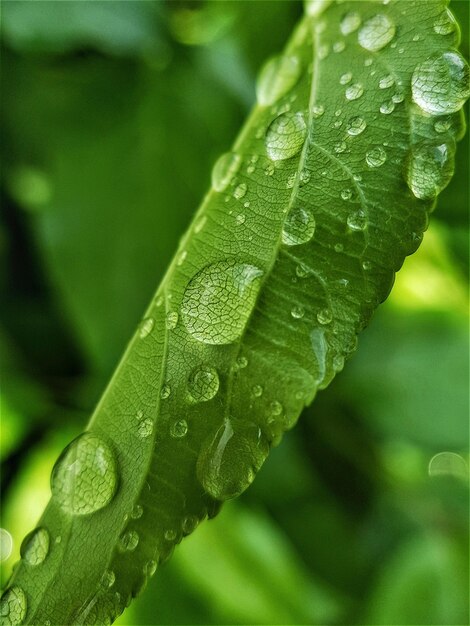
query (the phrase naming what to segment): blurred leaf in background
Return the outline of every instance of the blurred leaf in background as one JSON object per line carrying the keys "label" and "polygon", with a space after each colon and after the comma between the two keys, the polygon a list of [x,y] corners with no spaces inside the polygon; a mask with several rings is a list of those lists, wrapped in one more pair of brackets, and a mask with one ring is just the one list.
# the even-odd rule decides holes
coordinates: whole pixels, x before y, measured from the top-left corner
{"label": "blurred leaf in background", "polygon": [[[1,281],[0,342],[2,357],[2,526],[13,535],[13,554],[2,563],[2,583],[9,577],[23,535],[32,528],[49,496],[49,474],[58,452],[84,425],[209,183],[210,168],[219,154],[228,149],[254,99],[254,79],[263,61],[281,48],[303,9],[298,2],[69,1],[15,0],[2,5],[1,219],[0,224]],[[341,374],[303,415],[297,427],[271,455],[251,489],[183,543],[140,598],[120,618],[121,624],[468,624],[468,480],[458,475],[429,476],[428,463],[438,452],[455,452],[468,464],[468,151],[468,135],[459,147],[455,179],[443,194],[421,249],[405,263],[391,296],[361,338],[358,353]],[[462,27],[462,53],[468,57],[468,1],[456,0],[450,4]]]}

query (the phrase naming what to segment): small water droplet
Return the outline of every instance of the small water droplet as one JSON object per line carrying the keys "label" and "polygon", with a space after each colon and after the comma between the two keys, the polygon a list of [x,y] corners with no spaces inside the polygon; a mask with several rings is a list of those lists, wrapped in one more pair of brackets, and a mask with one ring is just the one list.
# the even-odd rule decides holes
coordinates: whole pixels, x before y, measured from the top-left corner
{"label": "small water droplet", "polygon": [[236,153],[230,152],[221,155],[214,165],[212,172],[212,187],[218,192],[223,192],[228,186],[239,169],[242,161],[241,156]]}
{"label": "small water droplet", "polygon": [[364,91],[363,87],[360,83],[355,83],[347,88],[345,92],[345,96],[347,100],[352,101],[358,99],[363,95]]}
{"label": "small water droplet", "polygon": [[2,625],[9,626],[20,626],[25,618],[27,609],[27,603],[24,591],[18,586],[12,586],[3,593],[0,600],[0,615]]}
{"label": "small water droplet", "polygon": [[170,435],[174,438],[182,438],[187,435],[188,429],[188,425],[185,419],[181,419],[172,424],[170,428]]}
{"label": "small water droplet", "polygon": [[400,92],[396,92],[398,93],[393,94],[392,99],[393,103],[397,104],[403,102],[404,100],[404,94]]}
{"label": "small water droplet", "polygon": [[325,325],[330,324],[333,318],[332,313],[329,308],[324,308],[317,313],[317,319],[320,324]]}
{"label": "small water droplet", "polygon": [[149,317],[149,318],[144,319],[141,324],[139,332],[139,337],[142,339],[146,338],[152,332],[155,323],[153,318]]}
{"label": "small water droplet", "polygon": [[457,30],[457,25],[454,17],[451,12],[446,8],[436,19],[433,26],[435,33],[441,35],[448,35],[453,33]]}
{"label": "small water droplet", "polygon": [[161,399],[167,399],[171,394],[171,387],[167,382],[165,385],[164,383],[161,389],[160,394]]}
{"label": "small water droplet", "polygon": [[281,415],[283,411],[283,407],[281,403],[275,400],[270,403],[269,410],[270,408],[270,414],[273,416],[277,416]]}
{"label": "small water droplet", "polygon": [[183,520],[182,525],[182,529],[185,535],[188,535],[192,533],[197,527],[199,523],[197,516],[193,515],[187,515]]}
{"label": "small water droplet", "polygon": [[236,221],[237,225],[242,225],[245,223],[246,219],[246,218],[245,214],[238,214],[236,217]]}
{"label": "small water droplet", "polygon": [[169,311],[166,317],[166,327],[169,331],[170,330],[174,329],[177,325],[179,317],[177,312],[175,311]]}
{"label": "small water droplet", "polygon": [[346,188],[342,190],[340,194],[342,199],[346,201],[351,199],[352,197],[352,190],[348,188]]}
{"label": "small water droplet", "polygon": [[282,241],[285,245],[292,246],[306,243],[312,239],[315,229],[315,219],[311,213],[307,210],[302,208],[293,208],[288,214],[284,223],[282,233]]}
{"label": "small water droplet", "polygon": [[361,24],[361,19],[360,14],[354,11],[346,13],[343,17],[340,22],[340,30],[343,35],[347,35],[357,30]]}
{"label": "small water droplet", "polygon": [[12,552],[13,546],[13,540],[12,536],[9,531],[3,528],[0,528],[0,562],[8,560]]}
{"label": "small water droplet", "polygon": [[380,105],[380,113],[387,115],[392,113],[395,109],[395,103],[391,100],[386,102],[385,102]]}
{"label": "small water droplet", "polygon": [[309,184],[307,183],[310,181],[311,175],[310,171],[306,169],[303,169],[300,174],[299,180],[301,185]]}
{"label": "small water droplet", "polygon": [[344,367],[344,360],[345,362],[344,356],[338,354],[333,357],[333,361],[332,364],[335,371],[336,372],[341,372]]}
{"label": "small water droplet", "polygon": [[144,568],[144,572],[146,576],[150,578],[151,577],[155,574],[157,567],[157,562],[154,560],[150,560],[145,564]]}
{"label": "small water droplet", "polygon": [[291,316],[295,319],[301,319],[304,315],[305,312],[303,307],[300,305],[296,305],[292,307],[291,312]]}
{"label": "small water droplet", "polygon": [[367,226],[367,219],[365,213],[361,210],[355,212],[348,215],[347,220],[347,224],[350,229],[354,231],[363,231]]}
{"label": "small water droplet", "polygon": [[437,454],[432,457],[429,463],[428,470],[429,476],[433,477],[440,476],[449,476],[467,480],[469,479],[469,472],[467,464],[463,457],[456,453],[444,451]]}
{"label": "small water droplet", "polygon": [[394,85],[395,81],[393,76],[389,74],[380,79],[379,83],[379,87],[380,89],[384,89],[392,87]]}
{"label": "small water droplet", "polygon": [[34,530],[26,536],[22,543],[20,551],[22,557],[29,565],[36,566],[42,563],[46,558],[49,552],[50,539],[48,531],[44,528],[41,527]]}
{"label": "small water droplet", "polygon": [[131,518],[134,519],[138,519],[142,517],[143,513],[143,508],[140,504],[136,504],[133,508],[131,512]]}
{"label": "small water droplet", "polygon": [[376,168],[381,166],[385,163],[387,156],[385,150],[380,146],[376,146],[368,151],[366,154],[366,162],[368,166]]}
{"label": "small water droplet", "polygon": [[436,197],[447,185],[450,181],[452,177],[454,169],[454,158],[453,151],[446,143],[432,142],[423,142],[411,148],[407,162],[406,173],[406,180],[409,187],[413,194],[418,198],[424,200],[430,200]]}
{"label": "small water droplet", "polygon": [[205,402],[211,400],[217,393],[219,389],[219,378],[216,369],[209,366],[202,366],[194,369],[191,373],[188,380],[188,391],[192,399],[196,402]]}
{"label": "small water droplet", "polygon": [[347,146],[347,144],[343,141],[342,141],[335,144],[334,149],[336,153],[342,153],[346,150]]}
{"label": "small water droplet", "polygon": [[343,252],[344,248],[343,244],[339,243],[336,243],[334,246],[334,250],[338,253]]}
{"label": "small water droplet", "polygon": [[333,44],[333,52],[338,53],[339,53],[345,50],[346,45],[344,41],[342,40],[340,41],[338,41]]}
{"label": "small water droplet", "polygon": [[197,476],[205,491],[218,500],[226,500],[240,495],[251,483],[267,456],[269,447],[260,430],[256,425],[234,424],[227,418],[213,436],[208,437],[203,446],[197,462]]}
{"label": "small water droplet", "polygon": [[266,176],[271,176],[274,174],[275,168],[274,164],[271,163],[267,165],[264,171]]}
{"label": "small water droplet", "polygon": [[258,77],[256,87],[257,99],[260,105],[265,106],[273,105],[295,85],[300,77],[301,69],[301,64],[298,56],[283,56],[285,55],[272,58],[264,65]]}
{"label": "small water droplet", "polygon": [[325,110],[323,105],[319,104],[314,104],[311,109],[312,115],[313,118],[317,118],[321,117],[324,113]]}
{"label": "small water droplet", "polygon": [[139,542],[139,537],[138,533],[134,530],[130,530],[123,533],[119,540],[119,547],[122,552],[126,551],[130,552],[135,550]]}
{"label": "small water droplet", "polygon": [[351,72],[347,72],[347,73],[342,74],[340,78],[340,84],[344,86],[345,85],[349,83],[352,79],[352,74]]}
{"label": "small water droplet", "polygon": [[469,66],[463,57],[456,51],[434,54],[417,66],[413,73],[411,83],[413,100],[425,111],[433,115],[446,114],[457,112],[463,105],[470,94],[469,73]]}
{"label": "small water droplet", "polygon": [[146,438],[150,436],[152,434],[153,430],[153,423],[151,419],[147,418],[140,422],[138,426],[138,433],[141,438]]}
{"label": "small water droplet", "polygon": [[364,119],[358,116],[355,116],[349,120],[348,124],[347,131],[350,136],[356,136],[362,133],[365,129],[367,125]]}
{"label": "small water droplet", "polygon": [[372,267],[372,263],[370,261],[364,260],[362,263],[362,267],[365,271],[369,271]]}
{"label": "small water droplet", "polygon": [[189,282],[184,293],[181,309],[183,321],[189,333],[197,340],[209,344],[227,344],[236,340],[243,331],[254,306],[260,286],[260,280],[263,273],[259,268],[248,264],[238,263],[234,260],[227,260],[210,264],[197,273]]}
{"label": "small water droplet", "polygon": [[205,215],[204,215],[196,221],[194,228],[194,232],[195,234],[199,234],[202,230],[207,220],[207,216]]}
{"label": "small water droplet", "polygon": [[241,199],[246,195],[247,191],[247,185],[244,183],[240,183],[234,190],[233,194],[234,198],[239,199]]}
{"label": "small water droplet", "polygon": [[436,120],[434,124],[434,128],[436,132],[441,134],[446,132],[450,129],[451,125],[451,120],[448,118],[443,118],[445,119],[440,119]]}
{"label": "small water droplet", "polygon": [[311,331],[310,337],[312,349],[314,353],[317,364],[316,382],[319,386],[325,378],[326,374],[326,369],[328,349],[328,344],[325,335],[325,328],[316,328]]}
{"label": "small water droplet", "polygon": [[178,256],[177,261],[177,265],[180,266],[182,265],[187,257],[187,250],[183,250]]}
{"label": "small water droplet", "polygon": [[376,52],[384,48],[394,37],[396,30],[395,25],[387,15],[383,14],[378,14],[365,22],[358,34],[358,40],[360,45],[365,49],[371,52]]}
{"label": "small water droplet", "polygon": [[257,384],[252,387],[252,393],[254,397],[260,397],[263,393],[263,388],[262,386]]}
{"label": "small water droplet", "polygon": [[66,447],[55,464],[51,477],[51,486],[52,494],[63,510],[76,515],[84,515],[92,513],[106,506],[112,499],[117,489],[118,477],[115,457],[110,447],[98,436],[90,432],[85,432]]}
{"label": "small water droplet", "polygon": [[326,59],[329,53],[329,45],[327,44],[323,44],[317,47],[317,54],[319,59],[322,60]]}
{"label": "small water droplet", "polygon": [[305,0],[305,10],[308,16],[317,16],[324,12],[327,7],[332,3],[332,0]]}
{"label": "small water droplet", "polygon": [[269,126],[266,132],[265,143],[268,156],[274,161],[282,160],[290,158],[297,154],[301,149],[304,143],[307,133],[307,127],[303,112],[296,113],[285,113],[276,118]]}
{"label": "small water droplet", "polygon": [[248,359],[244,356],[239,356],[238,358],[237,356],[236,363],[237,369],[242,369],[248,366]]}
{"label": "small water droplet", "polygon": [[177,534],[176,530],[172,529],[169,529],[165,531],[164,536],[167,541],[172,542],[176,540]]}
{"label": "small water droplet", "polygon": [[107,589],[111,588],[114,584],[116,579],[115,573],[111,570],[105,570],[101,579],[100,583],[102,587],[102,588]]}

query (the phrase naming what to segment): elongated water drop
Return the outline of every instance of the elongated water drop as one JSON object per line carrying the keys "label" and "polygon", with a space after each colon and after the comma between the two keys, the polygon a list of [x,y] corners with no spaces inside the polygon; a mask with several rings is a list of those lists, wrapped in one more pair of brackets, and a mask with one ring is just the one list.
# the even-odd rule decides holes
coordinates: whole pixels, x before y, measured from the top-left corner
{"label": "elongated water drop", "polygon": [[49,550],[50,539],[48,531],[44,528],[41,527],[34,530],[26,536],[22,543],[20,551],[22,558],[30,565],[35,566],[41,564],[47,557]]}
{"label": "elongated water drop", "polygon": [[274,104],[296,84],[300,76],[301,68],[300,59],[296,56],[287,56],[283,55],[274,57],[267,62],[262,69],[259,75],[256,87],[257,98],[260,105],[265,106]]}
{"label": "elongated water drop", "polygon": [[212,172],[212,185],[215,190],[222,193],[228,186],[237,172],[242,162],[241,156],[236,153],[231,152],[221,155],[214,165]]}
{"label": "elongated water drop", "polygon": [[435,32],[440,35],[447,35],[451,34],[456,31],[457,27],[456,21],[452,13],[446,8],[436,19],[433,26]]}
{"label": "elongated water drop", "polygon": [[307,132],[307,127],[304,115],[301,111],[296,113],[284,113],[277,117],[270,125],[267,130],[265,140],[267,155],[274,161],[287,159],[292,157],[300,151],[304,143]]}
{"label": "elongated water drop", "polygon": [[357,30],[361,24],[361,19],[360,14],[354,11],[346,13],[343,17],[340,22],[340,30],[343,35],[347,35]]}
{"label": "elongated water drop", "polygon": [[24,591],[18,586],[12,586],[4,592],[0,600],[0,617],[2,626],[20,626],[25,618],[27,609],[27,601]]}
{"label": "elongated water drop", "polygon": [[219,388],[219,378],[216,369],[209,366],[203,366],[195,369],[191,372],[188,382],[188,390],[191,397],[195,402],[203,402],[211,400],[217,393]]}
{"label": "elongated water drop", "polygon": [[287,245],[290,246],[298,245],[306,243],[312,239],[315,229],[315,218],[309,210],[302,208],[293,208],[288,214],[284,223],[282,233],[282,242]]}
{"label": "elongated water drop", "polygon": [[396,30],[395,25],[389,17],[383,14],[378,14],[365,22],[358,34],[358,40],[360,45],[365,49],[371,52],[377,52],[386,46],[394,37]]}
{"label": "elongated water drop", "polygon": [[154,319],[149,317],[149,318],[144,319],[141,324],[139,332],[139,337],[142,339],[146,338],[152,331],[154,327],[154,323],[155,325]]}
{"label": "elongated water drop", "polygon": [[454,160],[453,149],[447,143],[431,142],[423,142],[411,148],[407,162],[406,173],[406,180],[411,191],[417,198],[425,200],[430,200],[436,197],[447,185],[450,181],[452,177],[454,169]]}
{"label": "elongated water drop", "polygon": [[76,515],[83,515],[92,513],[106,506],[112,499],[116,491],[118,482],[118,476],[115,458],[111,449],[105,441],[91,432],[86,432],[75,439],[63,452],[56,463],[52,472],[51,481],[52,494],[63,510]]}
{"label": "elongated water drop", "polygon": [[411,83],[413,100],[425,111],[433,115],[447,114],[457,112],[463,105],[470,94],[469,73],[469,66],[463,57],[457,51],[434,54],[416,67],[412,76]]}
{"label": "elongated water drop", "polygon": [[226,344],[235,341],[243,331],[254,306],[260,286],[260,281],[263,271],[251,264],[239,263],[234,260],[225,260],[208,265],[195,275],[187,285],[183,298],[181,309],[184,324],[193,338],[208,344]]}
{"label": "elongated water drop", "polygon": [[227,418],[214,435],[210,436],[204,444],[197,462],[197,476],[205,491],[217,500],[226,500],[240,495],[251,483],[266,458],[269,451],[269,447],[259,428],[253,424],[234,424]]}

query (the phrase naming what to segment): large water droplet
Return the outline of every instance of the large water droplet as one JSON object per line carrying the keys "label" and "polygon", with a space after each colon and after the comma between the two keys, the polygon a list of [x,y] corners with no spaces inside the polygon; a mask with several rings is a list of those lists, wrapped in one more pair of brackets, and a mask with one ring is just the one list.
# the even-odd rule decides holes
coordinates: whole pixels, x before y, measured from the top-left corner
{"label": "large water droplet", "polygon": [[340,25],[340,30],[343,35],[347,35],[353,32],[358,29],[361,24],[361,18],[359,13],[352,11],[345,14],[341,20]]}
{"label": "large water droplet", "polygon": [[389,17],[383,14],[378,14],[365,22],[358,34],[358,40],[360,45],[365,49],[371,52],[377,52],[386,46],[394,37],[396,30],[395,26]]}
{"label": "large water droplet", "polygon": [[288,214],[284,223],[282,233],[282,242],[289,246],[304,244],[312,239],[315,229],[315,218],[307,209],[301,208],[293,208]]}
{"label": "large water droplet", "polygon": [[366,154],[366,162],[369,166],[374,168],[382,166],[385,162],[387,157],[385,150],[380,146],[376,146],[368,151]]}
{"label": "large water droplet", "polygon": [[0,617],[2,626],[17,626],[21,625],[26,615],[27,605],[26,597],[24,592],[19,586],[12,586],[4,592],[0,600]]}
{"label": "large water droplet", "polygon": [[221,192],[225,190],[233,179],[241,164],[242,160],[240,155],[236,153],[231,152],[221,155],[214,165],[212,172],[212,186],[216,191]]}
{"label": "large water droplet", "polygon": [[195,339],[210,344],[226,344],[235,341],[242,333],[254,306],[260,286],[260,280],[263,273],[260,269],[252,265],[242,263],[238,263],[234,260],[225,260],[208,265],[195,275],[188,284],[184,293],[181,309],[184,323],[188,331]]}
{"label": "large water droplet", "polygon": [[217,372],[213,367],[207,366],[203,366],[195,369],[191,372],[188,382],[188,390],[191,397],[195,402],[203,402],[211,400],[217,393],[219,388],[219,378]]}
{"label": "large water droplet", "polygon": [[226,500],[238,496],[250,485],[265,459],[269,451],[269,447],[259,428],[252,424],[246,425],[234,424],[227,418],[214,435],[210,436],[204,444],[197,462],[197,476],[205,491],[218,500]]}
{"label": "large water droplet", "polygon": [[23,559],[29,564],[33,566],[39,565],[44,561],[48,554],[49,550],[50,539],[48,531],[44,528],[41,527],[34,530],[26,536],[22,543],[20,552]]}
{"label": "large water droplet", "polygon": [[350,101],[352,101],[358,99],[363,95],[364,91],[363,87],[360,83],[355,83],[347,88],[345,92],[346,99]]}
{"label": "large water droplet", "polygon": [[413,73],[411,83],[413,100],[426,112],[435,115],[452,113],[458,111],[470,95],[469,72],[469,66],[463,57],[457,52],[443,52],[445,53],[432,55],[422,63],[416,67]]}
{"label": "large water droplet", "polygon": [[417,198],[425,200],[429,200],[435,198],[447,185],[450,181],[452,177],[454,169],[454,157],[452,148],[446,143],[432,142],[424,142],[411,148],[407,162],[406,173],[406,180],[410,189]]}
{"label": "large water droplet", "polygon": [[260,105],[265,106],[272,105],[291,89],[297,82],[300,76],[301,66],[298,56],[276,56],[268,61],[264,66],[261,71],[258,78],[256,88],[257,98]]}
{"label": "large water droplet", "polygon": [[436,19],[433,26],[435,32],[440,35],[448,35],[456,31],[457,25],[455,19],[452,13],[446,8]]}
{"label": "large water droplet", "polygon": [[300,151],[304,143],[307,132],[307,127],[304,115],[301,111],[296,113],[284,113],[277,117],[269,126],[266,132],[265,143],[268,156],[274,161],[287,159],[292,157]]}
{"label": "large water droplet", "polygon": [[467,464],[463,457],[456,453],[446,451],[438,453],[431,458],[428,468],[429,475],[433,477],[438,476],[448,476],[469,480],[469,472]]}
{"label": "large water droplet", "polygon": [[52,495],[64,510],[72,514],[81,515],[92,513],[106,506],[112,499],[116,491],[118,482],[118,476],[115,458],[111,448],[98,436],[89,432],[85,432],[74,440],[63,452],[56,463],[52,472],[51,481]]}

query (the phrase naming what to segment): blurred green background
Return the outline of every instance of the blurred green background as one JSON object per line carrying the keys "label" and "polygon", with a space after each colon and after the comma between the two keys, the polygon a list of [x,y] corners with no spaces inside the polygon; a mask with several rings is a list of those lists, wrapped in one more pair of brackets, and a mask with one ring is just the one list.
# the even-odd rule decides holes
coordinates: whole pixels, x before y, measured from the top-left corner
{"label": "blurred green background", "polygon": [[[2,563],[2,583],[8,578],[24,534],[33,528],[49,496],[49,474],[58,452],[83,428],[209,183],[211,166],[219,154],[229,148],[253,102],[255,76],[265,58],[281,49],[303,9],[298,1],[204,2],[154,1],[53,1],[4,1],[2,8],[2,68],[0,274],[2,296],[0,338],[2,358],[1,423],[2,526],[13,535],[13,554]],[[428,471],[429,461],[440,452],[455,452],[468,463],[468,137],[459,147],[455,181],[444,191],[420,251],[406,262],[392,294],[360,339],[358,353],[270,456],[251,489],[181,544],[170,563],[160,569],[144,594],[120,617],[119,624],[440,624],[468,625],[468,480],[457,467],[439,475]],[[468,24],[468,1],[450,3],[463,28]],[[468,51],[468,30],[463,29],[461,50]]]}

